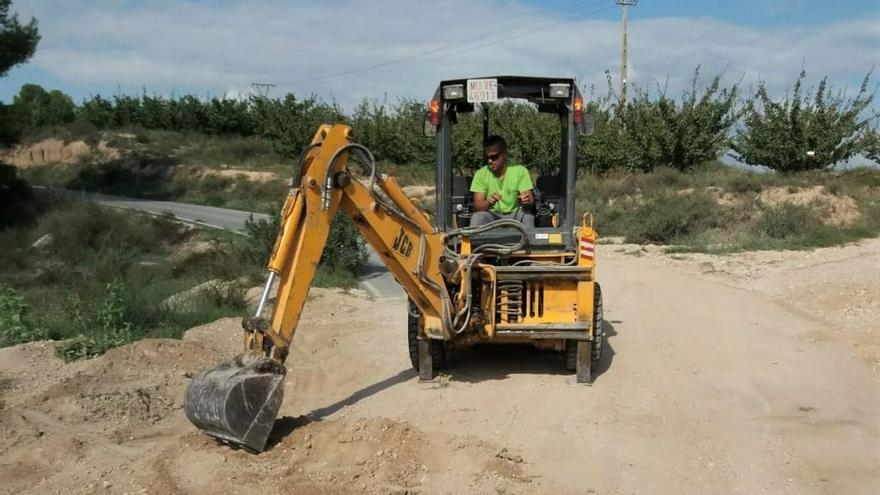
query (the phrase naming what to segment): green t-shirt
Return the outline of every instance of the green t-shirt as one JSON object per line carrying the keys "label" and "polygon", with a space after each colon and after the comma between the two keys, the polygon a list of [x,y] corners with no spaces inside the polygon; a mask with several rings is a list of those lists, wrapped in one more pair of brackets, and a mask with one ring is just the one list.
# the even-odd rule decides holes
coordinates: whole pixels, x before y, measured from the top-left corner
{"label": "green t-shirt", "polygon": [[473,178],[470,189],[471,193],[484,193],[487,199],[497,192],[501,193],[502,198],[491,207],[490,211],[506,214],[514,211],[517,206],[519,193],[533,189],[533,187],[529,173],[525,166],[518,164],[508,163],[504,175],[497,178],[488,166],[484,166],[477,171]]}

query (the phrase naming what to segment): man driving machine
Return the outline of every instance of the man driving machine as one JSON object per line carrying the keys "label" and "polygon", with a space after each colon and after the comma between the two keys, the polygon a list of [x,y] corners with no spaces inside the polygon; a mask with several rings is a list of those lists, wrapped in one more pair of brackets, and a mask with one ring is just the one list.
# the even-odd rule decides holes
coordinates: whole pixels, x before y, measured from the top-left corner
{"label": "man driving machine", "polygon": [[471,218],[470,226],[483,225],[502,218],[510,218],[518,220],[527,228],[534,228],[534,215],[530,212],[534,202],[533,185],[527,168],[523,165],[508,162],[507,143],[500,135],[488,136],[483,148],[488,164],[477,170],[473,178],[470,189],[474,196],[474,212]]}

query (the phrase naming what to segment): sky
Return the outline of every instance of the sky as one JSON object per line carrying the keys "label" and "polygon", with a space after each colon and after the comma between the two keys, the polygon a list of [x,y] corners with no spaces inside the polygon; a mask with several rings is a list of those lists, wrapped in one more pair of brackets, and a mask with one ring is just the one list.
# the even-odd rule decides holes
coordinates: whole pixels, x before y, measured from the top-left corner
{"label": "sky", "polygon": [[[275,84],[270,94],[317,95],[349,108],[364,98],[409,97],[429,99],[441,79],[503,74],[575,77],[599,96],[607,91],[606,70],[616,88],[620,81],[621,9],[613,0],[446,0],[442,2],[414,0],[308,2],[272,0],[13,0],[12,8],[24,20],[37,17],[42,39],[35,56],[0,80],[0,100],[9,102],[25,82],[68,93],[78,101],[93,95],[134,94],[236,96],[250,93],[254,82]],[[696,66],[707,76],[722,73],[726,83],[739,82],[748,89],[763,80],[772,93],[783,96],[803,67],[813,83],[825,75],[836,88],[854,93],[865,74],[880,63],[880,3],[876,0],[821,1],[817,0],[643,0],[629,9],[629,83],[644,88],[677,92],[687,89]]]}

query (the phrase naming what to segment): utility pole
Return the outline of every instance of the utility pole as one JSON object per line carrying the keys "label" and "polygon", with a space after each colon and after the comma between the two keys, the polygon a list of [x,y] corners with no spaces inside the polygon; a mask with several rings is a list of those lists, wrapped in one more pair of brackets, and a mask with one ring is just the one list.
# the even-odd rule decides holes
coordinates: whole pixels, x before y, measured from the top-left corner
{"label": "utility pole", "polygon": [[250,85],[254,87],[257,92],[261,97],[265,98],[268,96],[270,89],[277,85],[270,83],[257,83],[255,82]]}
{"label": "utility pole", "polygon": [[626,101],[627,77],[627,37],[628,15],[628,6],[638,6],[638,0],[614,0],[617,4],[621,5],[622,11],[622,41],[621,64],[621,77],[620,100],[620,108],[624,108]]}

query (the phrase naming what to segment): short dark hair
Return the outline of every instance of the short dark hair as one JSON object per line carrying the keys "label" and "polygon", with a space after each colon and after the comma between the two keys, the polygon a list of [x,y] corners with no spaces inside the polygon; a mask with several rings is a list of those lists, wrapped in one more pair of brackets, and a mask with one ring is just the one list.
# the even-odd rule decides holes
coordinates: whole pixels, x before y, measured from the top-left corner
{"label": "short dark hair", "polygon": [[498,147],[501,152],[506,153],[507,151],[507,144],[504,138],[498,135],[490,135],[484,142],[484,148],[492,146]]}

